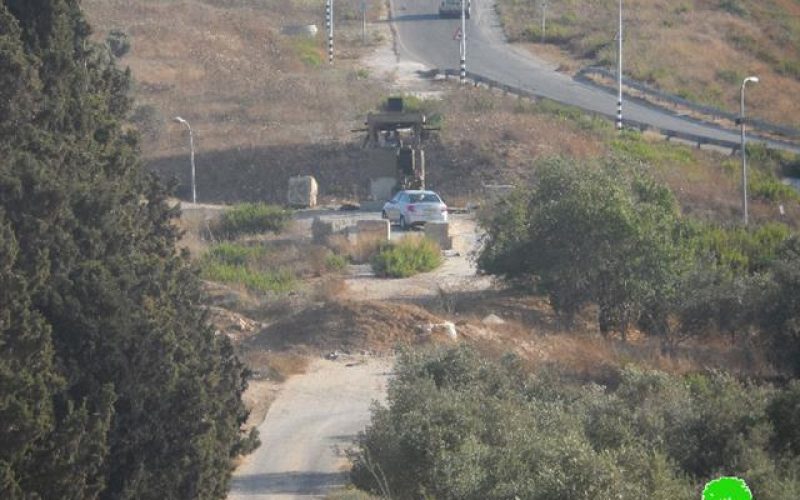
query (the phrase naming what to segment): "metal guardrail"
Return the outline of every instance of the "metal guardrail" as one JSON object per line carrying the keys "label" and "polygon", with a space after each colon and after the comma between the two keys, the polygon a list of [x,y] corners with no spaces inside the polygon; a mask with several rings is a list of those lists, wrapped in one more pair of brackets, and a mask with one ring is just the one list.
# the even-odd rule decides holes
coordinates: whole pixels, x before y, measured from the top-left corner
{"label": "metal guardrail", "polygon": [[[732,154],[740,149],[740,143],[736,141],[731,141],[703,136],[670,129],[665,129],[641,122],[626,119],[622,121],[624,126],[642,131],[651,131],[665,136],[667,140],[676,139],[685,141],[695,144],[699,148],[704,145],[714,146],[732,150]],[[467,71],[467,78],[475,86],[483,86],[488,88],[501,90],[505,93],[532,99],[542,98],[549,99],[530,91],[519,88]],[[457,69],[436,70],[436,74],[442,74],[447,79],[451,77],[459,77],[460,73]],[[616,118],[588,110],[583,110],[587,113],[604,119],[613,120]],[[751,140],[763,141],[763,138],[751,137]]]}
{"label": "metal guardrail", "polygon": [[[735,121],[739,119],[739,115],[710,106],[699,104],[678,96],[669,94],[637,81],[623,77],[623,84],[640,92],[664,101],[696,111],[707,116]],[[800,138],[800,131],[792,127],[779,125],[753,118],[748,118],[746,123],[759,130],[789,138]],[[575,79],[610,89],[611,87],[589,80],[587,76],[592,74],[611,79],[616,79],[616,74],[608,69],[600,67],[588,67],[582,69],[576,74]]]}

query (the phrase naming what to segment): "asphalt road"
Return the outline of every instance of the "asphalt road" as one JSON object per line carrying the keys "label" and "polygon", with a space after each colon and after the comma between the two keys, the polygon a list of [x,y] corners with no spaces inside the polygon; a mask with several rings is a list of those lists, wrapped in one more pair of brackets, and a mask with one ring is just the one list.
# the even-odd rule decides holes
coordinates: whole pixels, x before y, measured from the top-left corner
{"label": "asphalt road", "polygon": [[[472,0],[472,17],[467,22],[467,67],[469,71],[500,82],[534,92],[538,95],[612,117],[616,116],[617,95],[604,89],[582,83],[556,71],[554,66],[517,47],[507,44],[494,8],[494,2],[487,0]],[[393,20],[398,36],[397,44],[400,57],[414,60],[438,69],[457,69],[459,65],[459,42],[453,37],[460,26],[460,19],[441,19],[438,15],[438,0],[390,0]],[[645,123],[661,129],[673,130],[726,141],[739,142],[739,133],[675,115],[663,110],[623,100],[623,119]],[[800,153],[800,147],[768,141],[771,146]]]}

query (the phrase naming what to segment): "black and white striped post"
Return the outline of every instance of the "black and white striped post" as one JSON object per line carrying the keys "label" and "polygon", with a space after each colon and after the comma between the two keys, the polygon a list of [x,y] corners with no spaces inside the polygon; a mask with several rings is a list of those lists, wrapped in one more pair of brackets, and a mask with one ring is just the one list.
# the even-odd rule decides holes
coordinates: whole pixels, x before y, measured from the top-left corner
{"label": "black and white striped post", "polygon": [[332,66],[334,62],[334,32],[333,9],[333,0],[326,0],[326,27],[328,31],[328,48],[329,62]]}
{"label": "black and white striped post", "polygon": [[461,84],[466,83],[466,8],[465,4],[467,0],[461,0],[461,22],[460,57],[460,80]]}
{"label": "black and white striped post", "polygon": [[622,0],[619,0],[619,20],[618,43],[618,67],[617,69],[618,85],[617,118],[616,125],[617,130],[622,130],[623,126],[622,105],[622,70],[623,48],[623,28],[622,5]]}

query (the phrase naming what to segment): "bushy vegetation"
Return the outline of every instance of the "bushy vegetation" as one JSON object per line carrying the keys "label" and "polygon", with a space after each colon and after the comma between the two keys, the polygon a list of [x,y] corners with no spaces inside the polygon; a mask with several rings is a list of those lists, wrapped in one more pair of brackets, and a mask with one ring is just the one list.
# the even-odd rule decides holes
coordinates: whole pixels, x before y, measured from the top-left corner
{"label": "bushy vegetation", "polygon": [[[413,94],[404,94],[391,97],[403,98],[403,109],[407,112],[416,112],[426,114],[426,122],[429,127],[442,127],[444,124],[443,105],[439,99],[422,98]],[[388,104],[388,98],[380,103],[380,108],[386,112]]]}
{"label": "bushy vegetation", "polygon": [[325,260],[325,266],[326,270],[333,272],[341,271],[345,269],[347,265],[347,259],[343,256],[332,253],[326,255]]}
{"label": "bushy vegetation", "polygon": [[757,499],[795,499],[800,492],[796,431],[798,387],[781,390],[749,384],[720,373],[679,377],[631,366],[616,374],[613,385],[578,383],[551,369],[530,375],[513,356],[494,362],[469,349],[461,348],[422,353],[406,353],[397,365],[395,378],[390,382],[387,406],[375,406],[367,431],[360,436],[351,477],[359,487],[393,498],[488,499],[590,499],[603,498],[676,500],[698,498],[704,482],[722,473],[745,478]]}
{"label": "bushy vegetation", "polygon": [[790,186],[783,184],[780,179],[784,176],[791,176],[800,171],[800,157],[790,153],[767,148],[764,144],[755,143],[747,145],[747,155],[750,172],[749,178],[750,184],[750,192],[753,197],[776,202],[800,201],[800,194]]}
{"label": "bushy vegetation", "polygon": [[178,212],[168,204],[168,192],[143,170],[137,159],[136,140],[122,127],[130,106],[128,73],[117,68],[104,47],[92,43],[78,2],[67,0],[8,0],[0,4],[0,240],[0,498],[224,498],[227,494],[232,458],[257,444],[254,433],[243,437],[239,428],[248,415],[241,401],[246,374],[226,337],[214,335],[197,305],[203,300],[197,274],[187,256],[176,254],[177,231],[173,223]]}
{"label": "bushy vegetation", "polygon": [[481,222],[488,233],[477,263],[482,270],[548,296],[554,309],[568,322],[588,305],[596,306],[598,328],[606,336],[616,331],[624,340],[630,327],[661,338],[667,352],[689,337],[720,332],[749,339],[752,328],[758,329],[760,343],[769,347],[777,367],[800,374],[800,365],[791,357],[800,350],[800,337],[792,322],[800,320],[800,308],[793,310],[798,274],[788,270],[798,259],[795,249],[798,239],[785,225],[773,224],[747,228],[726,228],[681,217],[671,191],[651,180],[641,167],[628,165],[618,157],[595,163],[551,159],[537,165],[537,180],[486,212]]}
{"label": "bushy vegetation", "polygon": [[279,233],[285,229],[291,219],[291,211],[277,206],[260,203],[242,203],[234,206],[224,212],[212,230],[217,237],[228,239],[234,239],[244,235],[253,235],[271,232]]}
{"label": "bushy vegetation", "polygon": [[123,31],[118,29],[115,29],[110,31],[106,39],[106,42],[113,55],[118,58],[122,57],[129,52],[131,45],[129,36]]}
{"label": "bushy vegetation", "polygon": [[297,38],[292,41],[292,46],[298,58],[305,64],[311,67],[318,67],[324,62],[324,53],[315,40],[302,38]]}
{"label": "bushy vegetation", "polygon": [[376,275],[381,277],[402,278],[412,276],[419,273],[431,271],[439,266],[442,261],[440,248],[435,242],[426,238],[407,237],[397,242],[388,242],[381,245],[377,254],[372,257],[371,264]]}
{"label": "bushy vegetation", "polygon": [[265,293],[270,292],[283,292],[293,289],[295,282],[294,275],[287,269],[273,267],[268,249],[262,245],[249,245],[233,243],[223,243],[211,247],[201,260],[202,278],[209,280],[232,284],[241,284],[253,291]]}

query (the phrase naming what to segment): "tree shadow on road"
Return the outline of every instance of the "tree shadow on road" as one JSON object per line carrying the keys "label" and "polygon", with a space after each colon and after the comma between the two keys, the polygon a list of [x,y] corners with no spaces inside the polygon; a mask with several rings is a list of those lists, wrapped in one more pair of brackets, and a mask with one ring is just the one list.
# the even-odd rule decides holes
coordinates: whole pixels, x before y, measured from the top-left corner
{"label": "tree shadow on road", "polygon": [[324,494],[334,488],[345,486],[348,481],[347,473],[338,472],[334,473],[314,472],[286,472],[257,474],[237,476],[232,479],[231,493],[232,497],[238,494],[245,495],[257,494],[261,495],[296,494]]}

